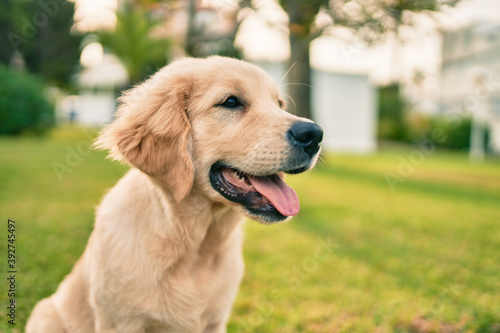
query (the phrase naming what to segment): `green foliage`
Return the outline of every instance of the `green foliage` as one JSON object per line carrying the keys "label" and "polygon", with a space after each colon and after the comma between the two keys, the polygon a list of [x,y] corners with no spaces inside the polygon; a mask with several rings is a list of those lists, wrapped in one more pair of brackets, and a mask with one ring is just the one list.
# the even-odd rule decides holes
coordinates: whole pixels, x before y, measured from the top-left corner
{"label": "green foliage", "polygon": [[[288,176],[286,181],[297,191],[301,201],[301,213],[289,223],[267,226],[250,221],[245,226],[245,249],[246,273],[231,315],[228,332],[259,332],[264,333],[317,332],[497,332],[500,322],[500,272],[497,264],[500,260],[500,246],[498,198],[500,194],[499,160],[488,158],[483,165],[469,164],[466,154],[434,152],[391,190],[386,181],[385,172],[398,173],[402,159],[411,160],[413,150],[382,151],[370,156],[325,155],[324,164],[307,175]],[[63,128],[53,132],[47,140],[0,137],[0,211],[17,222],[19,286],[16,330],[22,332],[30,312],[38,300],[51,295],[82,253],[93,227],[95,209],[106,192],[126,172],[126,168],[107,160],[105,152],[93,151],[81,156],[81,162],[63,175],[60,182],[51,166],[55,162],[67,164],[68,146],[75,151],[91,142],[92,136],[77,128]],[[6,321],[0,320],[0,332],[12,332]],[[5,246],[5,228],[0,234],[0,245]],[[0,303],[6,305],[7,293],[1,292]],[[5,309],[0,309],[0,316],[5,319]]]}
{"label": "green foliage", "polygon": [[0,46],[0,63],[3,64],[8,64],[16,49],[9,40],[9,37],[12,38],[14,34],[19,35],[21,28],[20,23],[23,17],[26,17],[26,3],[24,2],[12,0],[5,0],[0,2]]}
{"label": "green foliage", "polygon": [[118,57],[122,62],[126,68],[130,79],[130,84],[137,83],[167,63],[167,57],[170,47],[170,41],[165,37],[154,37],[155,29],[160,27],[161,21],[155,20],[149,16],[147,11],[141,7],[134,7],[128,5],[117,12],[117,22],[115,30],[111,31],[103,31],[98,34],[99,40],[103,47]]}
{"label": "green foliage", "polygon": [[0,134],[16,135],[24,131],[29,131],[37,133],[41,133],[53,126],[54,122],[54,109],[42,92],[45,87],[42,81],[30,74],[13,70],[0,65]]}
{"label": "green foliage", "polygon": [[398,84],[393,84],[383,87],[381,87],[379,91],[378,106],[378,113],[379,117],[378,128],[378,137],[382,140],[386,140],[403,141],[406,137],[405,115],[408,104],[400,93],[400,89]]}
{"label": "green foliage", "polygon": [[69,1],[53,0],[33,1],[3,0],[0,4],[0,45],[0,63],[7,64],[16,50],[20,52],[23,56],[27,67],[30,72],[40,75],[49,83],[63,87],[67,87],[79,62],[81,37],[70,33],[73,23],[74,3]]}
{"label": "green foliage", "polygon": [[[457,116],[443,115],[431,116],[415,113],[409,113],[404,122],[406,136],[402,141],[409,143],[428,141],[432,141],[436,147],[455,150],[468,150],[470,146],[471,127],[472,127],[470,115],[455,115]],[[483,128],[485,134],[484,139],[484,146],[487,148],[490,136],[489,128]]]}
{"label": "green foliage", "polygon": [[426,137],[432,140],[432,132],[439,131],[443,134],[444,140],[441,142],[436,142],[436,146],[450,149],[467,150],[470,146],[471,124],[471,117],[463,117],[458,120],[450,121],[443,117],[439,116],[430,118],[430,127]]}
{"label": "green foliage", "polygon": [[[383,140],[394,141],[406,143],[413,143],[431,140],[436,147],[448,149],[461,150],[468,149],[470,145],[471,125],[471,120],[469,115],[459,115],[455,116],[445,115],[431,116],[409,111],[410,105],[401,94],[398,83],[392,85],[381,87],[379,91],[379,102],[378,111],[379,115],[378,128],[378,139]],[[489,131],[485,128],[485,148],[489,139]]]}

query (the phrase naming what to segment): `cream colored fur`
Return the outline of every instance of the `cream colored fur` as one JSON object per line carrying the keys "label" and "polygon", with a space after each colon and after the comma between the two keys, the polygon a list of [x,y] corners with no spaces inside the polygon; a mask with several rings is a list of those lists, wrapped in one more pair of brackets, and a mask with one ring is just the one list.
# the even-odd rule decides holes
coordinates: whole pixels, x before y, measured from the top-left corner
{"label": "cream colored fur", "polygon": [[[218,57],[205,59],[185,59],[165,67],[152,77],[123,96],[115,121],[105,128],[96,142],[97,147],[110,150],[112,158],[128,163],[133,167],[105,197],[97,210],[95,226],[83,255],[53,295],[37,304],[27,324],[27,333],[79,332],[83,333],[202,332],[224,332],[243,273],[241,224],[247,212],[239,205],[228,201],[211,187],[208,177],[210,166],[220,160],[229,161],[238,168],[257,175],[276,173],[287,156],[288,146],[285,133],[298,118],[282,110],[277,88],[271,78],[257,67],[238,60]],[[244,112],[232,112],[217,106],[231,93],[239,96],[247,102]]]}

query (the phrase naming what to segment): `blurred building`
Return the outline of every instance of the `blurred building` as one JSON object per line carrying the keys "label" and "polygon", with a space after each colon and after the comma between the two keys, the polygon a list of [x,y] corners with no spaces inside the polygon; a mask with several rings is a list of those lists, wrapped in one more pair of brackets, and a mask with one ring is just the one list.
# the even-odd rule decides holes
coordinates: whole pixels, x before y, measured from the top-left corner
{"label": "blurred building", "polygon": [[314,70],[312,77],[313,92],[312,106],[314,119],[323,127],[325,133],[323,145],[328,150],[361,153],[373,152],[377,147],[376,133],[377,121],[377,98],[376,89],[371,83],[366,74],[357,74]]}
{"label": "blurred building", "polygon": [[[312,70],[312,116],[325,130],[324,147],[329,150],[359,152],[369,152],[376,149],[377,105],[377,86],[399,82],[414,111],[427,113],[452,112],[458,108],[472,112],[491,127],[493,149],[500,152],[500,46],[500,25],[484,24],[470,24],[472,18],[478,22],[484,22],[487,15],[491,19],[500,15],[496,10],[500,5],[492,0],[476,0],[462,3],[439,20],[420,14],[411,28],[400,28],[400,39],[389,35],[386,42],[375,46],[366,45],[357,38],[341,31],[315,39],[311,44],[310,53]],[[262,67],[274,77],[284,94],[288,85],[301,83],[287,81],[288,60],[290,56],[288,26],[288,17],[276,1],[261,1],[258,10],[247,8],[239,10],[235,2],[222,0],[191,0],[153,7],[152,15],[158,18],[166,18],[165,26],[177,46],[186,43],[184,48],[174,48],[172,58],[185,56],[185,49],[199,57],[215,53],[233,55],[229,49],[233,41],[240,48],[245,59]],[[119,85],[122,74],[118,63],[110,63],[110,57],[97,67],[87,66],[78,79],[82,94],[78,104],[90,111],[74,111],[76,121],[91,124],[106,122],[115,103],[109,87]],[[103,0],[104,16],[110,9],[118,7],[118,0]],[[79,8],[82,21],[86,12],[84,7]],[[85,26],[94,27],[93,21],[88,19]],[[97,115],[103,115],[102,120],[97,120]]]}
{"label": "blurred building", "polygon": [[442,71],[441,108],[444,113],[456,113],[471,114],[479,121],[487,124],[491,132],[490,145],[495,152],[500,152],[500,24],[477,23],[460,29],[443,32]]}
{"label": "blurred building", "polygon": [[[377,97],[376,88],[372,83],[367,73],[350,70],[346,71],[315,68],[312,72],[312,115],[314,120],[321,125],[324,131],[323,147],[330,151],[361,153],[367,153],[376,150],[377,146],[376,134],[377,120]],[[277,81],[280,93],[286,94],[286,88],[289,83],[285,74],[288,69],[288,63],[283,61],[252,60],[252,62],[262,68]],[[288,101],[290,110],[293,109],[293,101]]]}
{"label": "blurred building", "polygon": [[109,122],[113,119],[113,115],[116,108],[116,93],[119,88],[124,86],[128,81],[128,75],[126,69],[116,56],[104,53],[100,44],[96,43],[90,43],[82,51],[81,61],[83,68],[77,77],[77,83],[79,90],[79,95],[76,100],[72,100],[68,115],[70,121],[90,126],[100,126]]}
{"label": "blurred building", "polygon": [[354,44],[339,38],[327,37],[313,42],[311,48],[312,82],[312,113],[314,118],[323,128],[325,132],[323,147],[328,150],[335,151],[358,153],[368,153],[377,150],[377,87],[372,73],[376,67],[374,51],[361,44]]}
{"label": "blurred building", "polygon": [[[377,146],[376,142],[377,110],[376,89],[369,77],[371,67],[363,63],[370,54],[336,39],[329,39],[325,42],[329,48],[325,48],[315,42],[311,48],[311,64],[313,68],[311,72],[311,107],[313,119],[321,125],[324,131],[323,147],[327,150],[360,153],[367,153],[375,150]],[[237,45],[242,48],[245,58],[261,67],[275,79],[281,92],[286,95],[288,85],[303,83],[297,82],[289,82],[286,74],[289,69],[290,48],[288,30],[288,17],[279,5],[273,1],[264,3],[258,11],[246,13],[236,39]],[[294,110],[294,101],[288,100],[289,110]]]}

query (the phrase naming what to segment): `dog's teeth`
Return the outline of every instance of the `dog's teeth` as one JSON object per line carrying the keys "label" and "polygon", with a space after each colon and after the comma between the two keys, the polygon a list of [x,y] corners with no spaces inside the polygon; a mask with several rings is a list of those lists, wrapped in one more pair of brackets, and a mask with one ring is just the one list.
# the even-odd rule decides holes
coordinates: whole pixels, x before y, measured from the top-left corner
{"label": "dog's teeth", "polygon": [[239,178],[240,179],[242,179],[244,176],[244,172],[240,170],[234,169],[233,170],[233,174]]}

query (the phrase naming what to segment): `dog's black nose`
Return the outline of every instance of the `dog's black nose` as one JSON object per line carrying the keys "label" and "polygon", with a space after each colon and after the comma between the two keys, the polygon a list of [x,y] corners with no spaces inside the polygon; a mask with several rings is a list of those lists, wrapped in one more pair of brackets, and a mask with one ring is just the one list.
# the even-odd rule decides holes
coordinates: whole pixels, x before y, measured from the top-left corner
{"label": "dog's black nose", "polygon": [[306,153],[312,155],[318,152],[319,148],[319,144],[323,138],[323,132],[322,128],[318,125],[314,123],[308,122],[295,122],[292,126],[288,132],[288,137],[290,142],[295,146],[303,148]]}

